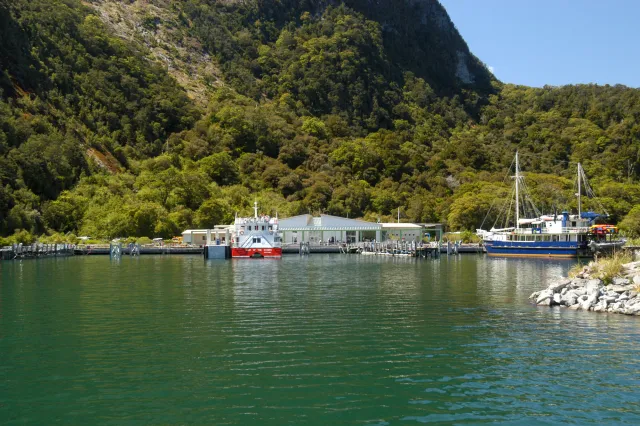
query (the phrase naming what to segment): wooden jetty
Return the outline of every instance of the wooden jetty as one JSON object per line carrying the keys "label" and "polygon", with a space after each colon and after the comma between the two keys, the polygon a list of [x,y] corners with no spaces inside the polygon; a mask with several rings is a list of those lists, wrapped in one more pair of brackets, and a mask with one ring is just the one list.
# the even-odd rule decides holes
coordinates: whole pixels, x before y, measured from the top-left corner
{"label": "wooden jetty", "polygon": [[55,257],[72,256],[74,253],[74,245],[70,244],[50,244],[35,243],[26,245],[20,244],[15,244],[11,246],[0,249],[0,259],[5,260],[48,257]]}
{"label": "wooden jetty", "polygon": [[[164,254],[174,255],[193,254],[203,254],[203,247],[197,246],[141,246],[137,244],[121,245],[119,254],[124,255],[149,255],[153,254],[157,255]],[[111,255],[113,246],[108,244],[101,244],[99,245],[78,245],[74,251],[76,255]]]}
{"label": "wooden jetty", "polygon": [[384,242],[363,242],[355,244],[347,244],[341,248],[341,253],[350,254],[372,255],[387,256],[409,257],[418,258],[434,258],[439,256],[440,251],[437,243],[422,243],[403,241],[391,240]]}
{"label": "wooden jetty", "polygon": [[336,244],[320,244],[316,243],[304,242],[304,243],[282,244],[282,254],[299,254],[301,255],[318,254],[340,253],[340,245]]}
{"label": "wooden jetty", "polygon": [[479,254],[484,253],[484,249],[481,244],[474,243],[470,243],[452,242],[450,241],[445,243],[440,244],[440,252],[448,254]]}

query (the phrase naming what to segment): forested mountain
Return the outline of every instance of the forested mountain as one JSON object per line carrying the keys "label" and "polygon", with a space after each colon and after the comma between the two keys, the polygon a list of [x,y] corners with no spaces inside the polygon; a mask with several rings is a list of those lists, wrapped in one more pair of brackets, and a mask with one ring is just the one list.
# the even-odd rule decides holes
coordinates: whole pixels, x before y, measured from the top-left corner
{"label": "forested mountain", "polygon": [[[124,2],[108,0],[0,0],[0,236],[22,229],[34,234],[61,232],[103,237],[126,236],[172,236],[189,227],[207,227],[232,220],[234,212],[247,213],[255,196],[266,211],[278,211],[281,216],[312,212],[385,220],[399,208],[406,221],[446,221],[451,229],[473,229],[480,225],[490,206],[508,196],[510,181],[503,179],[517,149],[535,201],[543,209],[575,208],[573,177],[577,162],[582,162],[603,207],[618,221],[640,202],[640,90],[619,86],[582,85],[536,89],[499,83],[472,53],[437,0],[370,1],[284,0],[205,1],[132,0]],[[633,234],[638,207],[625,222]]]}

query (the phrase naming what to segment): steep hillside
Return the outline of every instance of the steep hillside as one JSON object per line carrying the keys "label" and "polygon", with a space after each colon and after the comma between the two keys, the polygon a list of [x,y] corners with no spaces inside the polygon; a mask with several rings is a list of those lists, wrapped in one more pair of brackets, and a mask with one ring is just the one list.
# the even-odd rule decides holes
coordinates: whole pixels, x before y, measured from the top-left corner
{"label": "steep hillside", "polygon": [[490,206],[507,198],[509,182],[503,178],[518,148],[534,199],[542,209],[576,208],[572,178],[576,162],[582,162],[601,198],[600,204],[618,221],[640,202],[640,91],[623,87],[577,86],[537,89],[499,84],[468,48],[437,0],[368,1],[272,0],[219,1],[113,0],[0,0],[0,234],[8,235],[21,228],[33,233],[81,233],[98,237],[131,236],[171,236],[190,226],[206,227],[231,220],[235,212],[248,212],[255,196],[265,210],[286,215],[312,211],[385,220],[400,207],[402,217],[412,221],[445,221],[454,229],[475,229],[483,220]]}
{"label": "steep hillside", "polygon": [[198,40],[188,35],[188,25],[179,9],[168,0],[151,2],[144,0],[127,1],[101,0],[85,0],[85,4],[94,9],[102,21],[112,30],[113,34],[124,39],[146,53],[149,58],[165,67],[167,71],[199,106],[205,106],[211,90],[221,84],[219,71],[214,61],[203,48]]}

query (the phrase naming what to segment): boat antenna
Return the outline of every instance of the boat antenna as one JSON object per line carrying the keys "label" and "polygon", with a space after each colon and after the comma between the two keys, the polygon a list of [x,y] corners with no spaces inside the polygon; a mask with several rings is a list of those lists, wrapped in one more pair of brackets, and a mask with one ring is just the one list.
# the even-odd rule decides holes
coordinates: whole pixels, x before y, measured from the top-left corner
{"label": "boat antenna", "polygon": [[515,181],[515,221],[516,219],[515,227],[517,231],[519,228],[519,183],[520,177],[519,170],[518,151],[516,151],[515,160],[515,177],[514,175]]}
{"label": "boat antenna", "polygon": [[581,168],[581,163],[578,163],[578,174],[577,178],[578,190],[577,198],[578,196],[578,218],[581,218]]}
{"label": "boat antenna", "polygon": [[258,217],[258,204],[256,199],[254,202],[254,216],[256,220]]}

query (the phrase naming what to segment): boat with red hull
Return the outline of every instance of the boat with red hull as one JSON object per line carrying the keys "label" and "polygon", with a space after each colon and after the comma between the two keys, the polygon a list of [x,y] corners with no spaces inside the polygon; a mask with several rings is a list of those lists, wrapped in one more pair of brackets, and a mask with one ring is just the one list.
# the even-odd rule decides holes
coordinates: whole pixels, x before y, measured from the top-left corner
{"label": "boat with red hull", "polygon": [[279,258],[282,256],[281,237],[278,231],[278,220],[277,215],[275,218],[265,215],[258,216],[258,210],[257,202],[254,203],[254,217],[244,218],[235,218],[234,231],[235,235],[231,251],[231,258]]}
{"label": "boat with red hull", "polygon": [[282,255],[282,248],[251,248],[247,249],[243,248],[238,248],[232,247],[232,258],[280,258]]}

